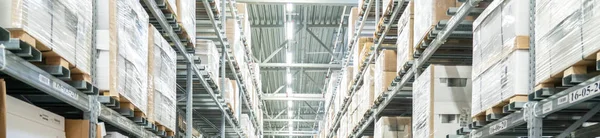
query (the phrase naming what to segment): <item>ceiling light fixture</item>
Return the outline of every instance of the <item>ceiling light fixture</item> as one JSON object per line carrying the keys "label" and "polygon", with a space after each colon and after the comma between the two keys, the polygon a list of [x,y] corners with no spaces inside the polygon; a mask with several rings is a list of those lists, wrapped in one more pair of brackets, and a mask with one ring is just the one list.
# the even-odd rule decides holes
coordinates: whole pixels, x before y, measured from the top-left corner
{"label": "ceiling light fixture", "polygon": [[288,110],[288,118],[292,118],[293,116],[293,111],[292,110]]}
{"label": "ceiling light fixture", "polygon": [[292,108],[293,107],[293,103],[290,99],[288,102],[288,108]]}
{"label": "ceiling light fixture", "polygon": [[294,28],[294,24],[291,20],[290,22],[287,22],[286,25],[286,32],[287,36],[286,34],[288,40],[290,40],[294,38],[294,33],[293,35]]}
{"label": "ceiling light fixture", "polygon": [[287,73],[286,76],[288,86],[289,85],[291,85],[292,81],[292,77],[291,73]]}
{"label": "ceiling light fixture", "polygon": [[291,64],[293,60],[293,56],[292,52],[287,52],[286,55],[286,62],[287,64]]}
{"label": "ceiling light fixture", "polygon": [[287,3],[286,6],[286,11],[288,12],[292,12],[294,7],[293,6],[291,3]]}

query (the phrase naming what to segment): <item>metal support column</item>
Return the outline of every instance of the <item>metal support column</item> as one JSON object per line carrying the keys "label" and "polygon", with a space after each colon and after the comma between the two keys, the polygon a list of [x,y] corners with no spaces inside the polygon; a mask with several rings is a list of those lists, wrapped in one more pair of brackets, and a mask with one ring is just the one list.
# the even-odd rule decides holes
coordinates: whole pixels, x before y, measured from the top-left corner
{"label": "metal support column", "polygon": [[[530,61],[529,66],[530,70],[529,79],[529,92],[534,92],[535,82],[535,28],[535,14],[535,4],[536,0],[530,0],[530,4],[531,8],[529,12],[530,12],[530,23],[529,21],[530,29],[530,42],[529,40],[530,46],[529,50]],[[532,102],[530,101],[525,109],[525,118],[527,122],[528,138],[541,138],[542,136],[543,119],[542,116],[535,116],[535,107],[538,106],[538,102]]]}
{"label": "metal support column", "polygon": [[100,104],[97,100],[97,95],[89,95],[88,98],[89,98],[90,106],[90,110],[85,112],[84,115],[84,119],[89,120],[89,131],[88,135],[90,138],[95,137],[96,137],[96,132],[98,120],[99,113],[100,109],[99,108]]}
{"label": "metal support column", "polygon": [[223,114],[222,121],[221,126],[222,124],[221,129],[221,135],[220,133],[221,138],[225,138],[226,130],[226,118],[225,113],[226,115],[225,111]]}
{"label": "metal support column", "polygon": [[528,134],[528,138],[542,138],[542,132],[543,122],[542,124],[543,119],[541,116],[539,117],[535,115],[535,110],[534,110],[536,106],[542,106],[540,105],[536,105],[539,103],[537,102],[529,102],[528,105],[529,107],[526,108],[525,111],[527,123]]}
{"label": "metal support column", "polygon": [[187,78],[186,85],[187,91],[186,112],[186,131],[185,129],[186,134],[186,138],[192,138],[193,132],[192,133],[193,123],[193,117],[192,119],[193,113],[193,78],[192,69],[193,63],[188,63],[187,68]]}
{"label": "metal support column", "polygon": [[[380,9],[382,5],[380,4],[381,0],[375,0],[375,20],[377,23],[380,19],[381,14],[380,11],[382,9]],[[368,12],[370,11],[365,11]],[[355,56],[357,56],[356,54]],[[367,16],[368,18],[368,15]]]}

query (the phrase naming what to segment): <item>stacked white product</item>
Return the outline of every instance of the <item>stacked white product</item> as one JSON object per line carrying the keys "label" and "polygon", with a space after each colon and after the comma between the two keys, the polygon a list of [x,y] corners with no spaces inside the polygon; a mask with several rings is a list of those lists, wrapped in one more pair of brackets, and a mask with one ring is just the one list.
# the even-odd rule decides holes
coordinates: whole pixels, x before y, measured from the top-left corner
{"label": "stacked white product", "polygon": [[148,71],[150,74],[148,77],[148,112],[147,116],[149,121],[155,121],[172,131],[176,130],[175,126],[176,124],[176,61],[177,56],[175,51],[171,46],[154,27],[151,26],[149,34],[149,45],[148,50],[149,54],[148,61]]}
{"label": "stacked white product", "polygon": [[248,136],[248,138],[255,138],[257,137],[254,132],[255,132],[255,129],[252,123],[248,114],[242,114],[240,118],[240,127],[242,128],[242,132]]}
{"label": "stacked white product", "polygon": [[536,2],[535,27],[536,72],[536,84],[548,83],[548,80],[554,79],[553,76],[559,76],[566,69],[574,65],[578,65],[581,61],[592,62],[597,62],[593,60],[598,58],[597,53],[600,47],[596,44],[600,38],[596,35],[599,30],[597,27],[600,23],[599,15],[597,15],[598,5],[598,1],[567,1],[549,0],[547,1]]}
{"label": "stacked white product", "polygon": [[459,116],[465,116],[470,113],[471,101],[471,90],[472,86],[471,81],[471,66],[453,66],[431,65],[414,81],[413,92],[414,97],[413,102],[414,107],[413,110],[412,132],[413,136],[417,138],[436,138],[443,137],[448,134],[455,133],[455,130],[461,127],[467,122],[460,122]]}
{"label": "stacked white product", "polygon": [[337,87],[337,89],[341,88],[339,86],[338,78],[341,73],[341,71],[333,71],[330,76],[330,77],[327,78],[327,83],[328,81],[326,88],[325,96],[324,97],[328,100],[325,100],[325,104],[323,104],[327,106],[329,105],[334,103],[331,103],[335,97],[333,97],[336,91],[334,91]]}
{"label": "stacked white product", "polygon": [[61,116],[45,110],[10,96],[6,96],[6,98],[3,104],[6,104],[6,137],[9,138],[66,138],[65,129],[65,119]]}
{"label": "stacked white product", "polygon": [[529,41],[528,37],[529,31],[529,2],[517,0],[507,0],[503,1],[494,1],[488,7],[474,22],[473,64],[473,70],[472,74],[473,80],[473,89],[479,90],[472,94],[472,117],[482,113],[505,100],[517,95],[526,95],[528,91],[529,57],[528,50]]}
{"label": "stacked white product", "polygon": [[361,92],[356,94],[359,100],[355,102],[358,104],[357,114],[359,119],[361,119],[364,114],[369,110],[374,103],[374,92],[375,88],[374,83],[374,73],[373,64],[369,64],[371,65],[366,66],[366,70],[363,77],[364,82],[361,88]]}
{"label": "stacked white product", "polygon": [[177,19],[178,23],[183,30],[184,30],[184,34],[182,35],[186,35],[181,39],[185,38],[188,38],[188,45],[193,48],[196,44],[195,37],[196,39],[196,1],[194,0],[177,0]]}
{"label": "stacked white product", "polygon": [[359,13],[358,12],[358,7],[353,7],[352,9],[351,7],[350,13],[348,19],[347,33],[346,40],[350,41],[353,37],[356,30],[356,28],[358,20]]}
{"label": "stacked white product", "polygon": [[241,27],[244,33],[242,39],[244,39],[246,43],[245,43],[246,45],[245,46],[249,53],[252,53],[251,44],[252,44],[251,39],[251,30],[248,11],[247,6],[247,4],[243,3],[236,3],[236,5],[238,16],[241,16]]}
{"label": "stacked white product", "polygon": [[148,40],[148,15],[138,1],[118,0],[107,0],[105,1],[98,1],[97,8],[99,15],[107,15],[105,16],[99,16],[96,37],[96,46],[98,53],[96,65],[97,72],[98,88],[108,96],[124,98],[138,108],[142,113],[146,114],[148,85]]}
{"label": "stacked white product", "polygon": [[413,60],[413,51],[414,53],[413,46],[413,35],[414,19],[413,15],[414,11],[413,9],[414,5],[413,2],[409,2],[409,6],[405,9],[398,22],[398,31],[397,48],[397,68],[396,66],[397,71],[395,72],[401,72],[407,65],[408,67],[408,62]]}
{"label": "stacked white product", "polygon": [[93,12],[92,0],[56,0],[50,1],[28,0],[4,0],[0,2],[0,26],[11,31],[11,36],[20,38],[37,49],[43,52],[45,57],[58,57],[63,59],[71,64],[66,67],[71,68],[72,72],[86,74],[90,74],[91,66],[92,36],[92,22]]}
{"label": "stacked white product", "polygon": [[383,116],[375,123],[374,130],[374,134],[373,138],[411,138],[411,118],[409,117],[399,117]]}
{"label": "stacked white product", "polygon": [[[415,48],[419,48],[418,44],[425,38],[429,31],[433,31],[432,30],[436,24],[437,25],[439,21],[448,20],[453,16],[446,14],[449,7],[458,7],[462,4],[456,0],[415,0],[414,3],[414,39],[413,43]],[[473,20],[469,17],[465,17],[464,21],[465,20]]]}
{"label": "stacked white product", "polygon": [[122,134],[121,134],[118,132],[107,132],[107,135],[103,137],[106,138],[130,138],[126,136]]}
{"label": "stacked white product", "polygon": [[195,50],[195,56],[200,59],[200,63],[197,63],[197,67],[201,69],[203,68],[208,72],[210,77],[216,81],[218,81],[219,73],[220,73],[219,69],[219,65],[220,57],[217,49],[213,41],[209,40],[197,39]]}

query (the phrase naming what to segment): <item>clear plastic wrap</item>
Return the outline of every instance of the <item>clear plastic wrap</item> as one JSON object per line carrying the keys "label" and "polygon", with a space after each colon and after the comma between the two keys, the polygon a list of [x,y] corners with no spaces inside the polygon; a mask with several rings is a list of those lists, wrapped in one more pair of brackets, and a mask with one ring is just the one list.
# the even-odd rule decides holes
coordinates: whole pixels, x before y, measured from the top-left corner
{"label": "clear plastic wrap", "polygon": [[400,72],[403,68],[409,61],[413,60],[413,35],[414,19],[413,15],[414,11],[414,7],[413,2],[409,2],[409,6],[408,7],[403,13],[400,17],[399,21],[398,22],[398,31],[397,48],[397,72]]}
{"label": "clear plastic wrap", "polygon": [[[0,11],[0,26],[12,30],[21,30],[33,37],[40,43],[37,47],[41,52],[52,51],[76,67],[78,72],[86,74],[90,74],[91,64],[92,24],[93,11],[92,0],[57,0],[51,1],[29,0],[5,0],[0,3],[3,6]],[[39,46],[41,44],[45,45],[47,48]]]}
{"label": "clear plastic wrap", "polygon": [[148,70],[150,74],[148,77],[149,84],[148,103],[151,107],[147,108],[150,113],[147,116],[150,121],[156,121],[171,130],[175,130],[176,118],[176,60],[177,56],[175,50],[170,45],[162,36],[160,32],[153,27],[150,27],[149,40],[149,66]]}
{"label": "clear plastic wrap", "polygon": [[397,59],[397,55],[396,51],[392,50],[382,50],[377,58],[375,62],[375,66],[374,70],[376,71],[391,72],[395,72],[396,70]]}
{"label": "clear plastic wrap", "polygon": [[177,0],[177,11],[178,9],[177,18],[178,23],[182,25],[182,28],[186,31],[186,35],[192,40],[189,40],[192,45],[196,45],[196,41],[194,41],[196,37],[196,1],[194,0]]}
{"label": "clear plastic wrap", "polygon": [[430,65],[415,81],[413,89],[413,126],[412,128],[414,137],[425,138],[435,138],[442,137],[450,133],[454,133],[455,130],[461,127],[461,124],[467,124],[464,122],[460,122],[459,116],[464,116],[470,114],[471,102],[471,91],[472,87],[471,78],[471,66],[452,66]]}
{"label": "clear plastic wrap", "polygon": [[480,79],[481,78],[475,78],[474,77],[472,86],[472,91],[471,102],[472,100],[471,107],[471,117],[473,117],[482,111],[483,111],[482,106],[481,97],[482,99],[481,93],[483,93],[481,90],[482,85]]}
{"label": "clear plastic wrap", "polygon": [[146,113],[147,106],[148,78],[148,15],[138,1],[126,0],[110,0],[106,1],[98,1],[98,7],[99,13],[109,15],[99,17],[97,36],[97,48],[98,52],[97,67],[98,88],[102,91],[108,91],[111,96],[119,96],[119,94],[130,102],[144,113]]}
{"label": "clear plastic wrap", "polygon": [[600,2],[596,1],[590,1],[583,5],[583,12],[582,34],[583,52],[583,56],[586,57],[590,56],[592,57],[596,57],[596,53],[600,50],[600,45],[596,44],[600,41],[600,36],[598,35],[600,32],[600,28],[597,26],[600,26],[600,5],[599,7]]}
{"label": "clear plastic wrap", "polygon": [[200,59],[200,63],[196,63],[199,68],[205,68],[207,72],[209,72],[211,78],[215,78],[216,79],[219,75],[219,62],[220,60],[218,51],[213,41],[211,40],[197,39],[196,42],[195,52],[195,56]]}
{"label": "clear plastic wrap", "polygon": [[374,134],[373,138],[411,138],[411,118],[409,117],[399,117],[383,116],[379,118],[375,124],[374,129]]}
{"label": "clear plastic wrap", "polygon": [[549,0],[545,1],[536,2],[535,40],[536,46],[536,84],[542,83],[553,75],[561,72],[568,67],[583,59],[582,38],[582,32],[581,28],[582,22],[582,14],[581,7],[583,6],[581,1],[570,1]]}

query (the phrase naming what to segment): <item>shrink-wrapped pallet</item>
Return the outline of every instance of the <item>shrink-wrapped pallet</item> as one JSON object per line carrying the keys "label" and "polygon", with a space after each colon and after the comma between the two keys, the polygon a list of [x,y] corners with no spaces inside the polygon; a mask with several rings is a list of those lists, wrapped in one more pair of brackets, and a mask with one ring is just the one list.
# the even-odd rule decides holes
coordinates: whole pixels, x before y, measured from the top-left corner
{"label": "shrink-wrapped pallet", "polygon": [[220,57],[217,49],[213,41],[212,40],[208,40],[198,39],[196,43],[197,43],[195,49],[195,56],[200,59],[200,63],[197,63],[196,66],[201,69],[203,69],[202,68],[208,72],[210,77],[216,80],[219,76],[219,65]]}
{"label": "shrink-wrapped pallet", "polygon": [[462,123],[467,123],[459,121],[468,121],[464,118],[458,118],[460,117],[464,117],[470,113],[471,101],[471,90],[472,86],[471,81],[471,66],[454,66],[430,65],[415,81],[413,87],[413,108],[412,135],[416,138],[437,138],[446,136],[448,134],[455,133],[455,130],[459,129]]}
{"label": "shrink-wrapped pallet", "polygon": [[528,50],[529,46],[529,2],[516,0],[508,0],[506,1],[493,1],[488,7],[474,22],[473,51],[473,71],[474,77],[476,77],[501,60],[505,58],[515,50]]}
{"label": "shrink-wrapped pallet", "polygon": [[94,37],[92,33],[92,23],[93,11],[92,0],[55,0],[51,1],[41,0],[5,0],[0,2],[0,26],[11,31],[11,37],[18,38],[43,52],[44,57],[61,58],[67,61],[70,65],[64,66],[71,69],[71,72],[85,74],[90,74],[91,66],[92,37]]}
{"label": "shrink-wrapped pallet", "polygon": [[187,38],[190,39],[188,43],[189,46],[192,47],[196,46],[196,40],[195,42],[196,34],[196,1],[194,0],[177,0],[177,11],[178,9],[177,16],[177,20],[183,30],[185,30],[183,38]]}
{"label": "shrink-wrapped pallet", "polygon": [[396,69],[396,62],[397,56],[395,51],[391,50],[382,50],[379,55],[375,62],[374,67],[374,89],[375,97],[378,97],[385,92],[386,92],[388,87],[395,78],[397,76]]}
{"label": "shrink-wrapped pallet", "polygon": [[411,118],[409,117],[397,117],[387,116],[383,116],[379,118],[375,124],[374,129],[374,134],[373,138],[411,138]]}
{"label": "shrink-wrapped pallet", "polygon": [[126,102],[131,103],[143,113],[146,113],[147,104],[148,70],[148,15],[138,1],[126,0],[107,0],[105,1],[98,1],[98,8],[100,15],[108,15],[106,16],[100,16],[98,22],[98,29],[96,35],[96,46],[98,53],[96,65],[98,87],[105,95],[113,97],[119,97],[121,103]]}
{"label": "shrink-wrapped pallet", "polygon": [[366,70],[364,74],[363,84],[361,88],[363,90],[361,93],[357,93],[359,98],[358,105],[358,114],[361,116],[365,114],[371,107],[374,103],[374,97],[375,93],[374,92],[375,87],[374,86],[374,75],[373,64],[369,64],[371,65],[366,66]]}
{"label": "shrink-wrapped pallet", "polygon": [[347,35],[346,40],[348,41],[352,40],[357,27],[359,17],[358,12],[358,7],[353,7],[352,9],[351,7],[350,13],[348,19]]}
{"label": "shrink-wrapped pallet", "polygon": [[173,131],[177,129],[175,127],[176,121],[176,60],[177,56],[175,51],[168,42],[164,39],[159,31],[150,24],[149,30],[148,61],[148,112],[147,117],[150,122],[156,122],[164,126],[168,129]]}
{"label": "shrink-wrapped pallet", "polygon": [[352,75],[351,79],[353,80],[357,77],[360,70],[360,68],[364,62],[363,53],[370,52],[370,49],[373,45],[372,40],[373,42],[373,39],[368,37],[360,37],[355,48],[351,49],[353,50],[352,56],[353,58],[352,62],[353,68]]}
{"label": "shrink-wrapped pallet", "polygon": [[408,62],[413,60],[413,52],[414,54],[413,45],[413,35],[414,19],[413,15],[414,11],[413,9],[414,5],[413,2],[409,2],[409,4],[400,17],[399,21],[398,22],[398,26],[397,53],[397,72],[401,72],[402,69],[407,68],[408,64]]}
{"label": "shrink-wrapped pallet", "polygon": [[396,70],[397,59],[397,55],[396,51],[392,50],[381,50],[381,51],[375,62],[375,66],[374,69],[375,71],[390,72],[395,72]]}
{"label": "shrink-wrapped pallet", "polygon": [[[586,16],[582,16],[582,1],[570,1],[548,0],[536,2],[535,27],[535,64],[536,84],[543,83],[554,75],[560,73],[570,66],[582,60],[584,56],[582,52],[582,39],[587,41],[589,37],[582,37],[582,27],[581,29],[582,19],[587,20]],[[597,20],[592,18],[588,18],[592,20]]]}
{"label": "shrink-wrapped pallet", "polygon": [[[452,16],[447,14],[447,10],[451,7],[459,7],[461,3],[456,0],[415,0],[414,3],[414,47],[418,47],[419,42],[425,38],[427,33],[433,29],[435,25],[437,25],[439,21],[445,20],[449,20]],[[470,17],[465,17],[468,18]],[[468,20],[470,19],[465,19]]]}
{"label": "shrink-wrapped pallet", "polygon": [[527,50],[516,50],[508,56],[492,66],[478,77],[475,78],[473,82],[473,89],[479,89],[479,91],[473,93],[473,102],[474,104],[478,93],[480,97],[479,99],[481,104],[479,109],[475,110],[476,104],[472,110],[475,114],[470,114],[474,116],[501,103],[502,101],[506,101],[515,96],[528,94],[529,57],[529,54]]}

